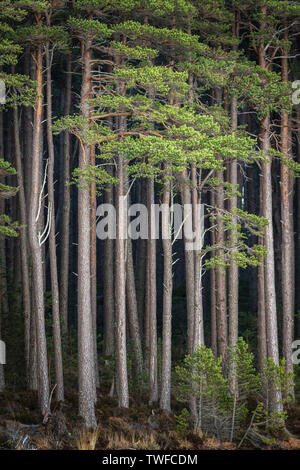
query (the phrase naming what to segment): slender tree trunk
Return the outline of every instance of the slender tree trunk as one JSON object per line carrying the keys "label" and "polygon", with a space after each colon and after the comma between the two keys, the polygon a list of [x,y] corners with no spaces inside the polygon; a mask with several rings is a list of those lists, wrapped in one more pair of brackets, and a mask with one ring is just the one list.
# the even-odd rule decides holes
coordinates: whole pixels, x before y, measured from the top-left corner
{"label": "slender tree trunk", "polygon": [[130,336],[133,342],[133,348],[134,360],[136,372],[140,380],[143,368],[143,359],[141,338],[139,321],[138,314],[136,294],[135,281],[133,260],[132,249],[132,244],[130,239],[128,239],[127,243],[126,276],[126,291],[128,314],[128,319]]}
{"label": "slender tree trunk", "polygon": [[[267,253],[265,259],[264,279],[266,323],[267,343],[267,351],[268,357],[273,359],[275,364],[279,364],[278,336],[277,325],[276,295],[275,284],[274,248],[273,238],[272,197],[271,166],[271,161],[263,163],[263,192],[262,196],[263,200],[263,216],[268,219],[269,223],[265,231],[265,246]],[[267,116],[262,123],[262,135],[261,140],[262,144],[262,148],[265,152],[271,148],[269,137],[269,119]],[[282,411],[281,398],[281,393],[278,391],[273,391],[271,401],[271,406],[273,411]]]}
{"label": "slender tree trunk", "polygon": [[[290,170],[283,160],[281,166],[281,179],[280,183],[281,199],[282,244],[281,248],[282,260],[282,296],[283,318],[283,355],[286,361],[285,365],[287,374],[293,372],[292,353],[292,344],[294,337],[294,291],[293,287],[294,283],[293,257],[294,253],[294,239],[293,234],[291,198],[290,193],[291,186],[290,181]],[[281,151],[285,159],[291,159],[291,143],[289,140],[289,118],[286,112],[282,110],[281,117]],[[281,63],[282,67],[282,81],[288,83],[288,50],[283,47]],[[285,28],[284,33],[284,39],[288,42],[288,31],[284,23]],[[294,393],[292,388],[290,393]]]}
{"label": "slender tree trunk", "polygon": [[[225,268],[217,266],[215,270],[216,288],[216,307],[217,329],[217,341],[218,355],[219,355],[225,358],[227,345],[227,320],[226,297],[226,273]],[[224,192],[222,186],[223,174],[220,170],[217,175],[218,179],[221,181],[221,185],[217,190],[216,200],[217,212],[216,245],[220,247],[217,251],[217,256],[222,257],[223,252],[222,247],[224,244],[224,237],[222,217],[222,211],[224,208]]]}
{"label": "slender tree trunk", "polygon": [[[227,308],[226,295],[226,270],[222,266],[218,266],[215,268],[216,296],[216,309],[217,331],[217,343],[218,355],[223,357],[225,359],[228,342]],[[215,238],[216,244],[218,247],[216,255],[222,258],[223,254],[224,239],[223,222],[222,218],[224,209],[224,190],[223,186],[224,180],[224,175],[222,170],[216,172],[216,175],[219,181],[219,185],[216,191],[216,196],[215,200],[217,212]],[[216,88],[216,99],[218,106],[222,105],[222,88]]]}
{"label": "slender tree trunk", "polygon": [[[4,391],[5,387],[5,381],[4,368],[4,364],[0,363],[0,393]],[[2,324],[1,307],[0,309],[0,341],[3,341],[2,332]]]}
{"label": "slender tree trunk", "polygon": [[[145,365],[147,370],[149,371],[149,358],[150,336],[150,322],[149,318],[150,314],[150,287],[149,272],[150,268],[149,267],[150,263],[149,252],[149,240],[147,240],[147,247],[146,254],[147,252],[146,263],[146,271],[145,275],[146,281],[145,286],[146,284],[145,291],[145,304],[144,327],[144,340],[146,348],[146,353],[148,357],[148,360]],[[148,226],[148,230],[149,232],[149,228]],[[147,183],[148,185],[148,180]]]}
{"label": "slender tree trunk", "polygon": [[193,164],[191,169],[192,189],[192,203],[193,225],[193,232],[196,234],[195,245],[193,252],[194,256],[194,321],[193,330],[194,334],[193,339],[193,352],[200,344],[204,344],[203,308],[202,297],[202,277],[201,256],[200,252],[201,248],[200,244],[202,239],[203,234],[201,233],[202,227],[201,228],[200,195],[198,196],[196,167]]}
{"label": "slender tree trunk", "polygon": [[[88,189],[84,187],[79,187],[78,190],[78,357],[79,407],[79,414],[84,420],[87,427],[92,428],[96,427],[96,423],[95,410],[94,406],[96,398],[95,376],[93,342],[93,333],[91,307],[90,258],[90,194]],[[90,114],[90,108],[87,101],[90,96],[91,88],[91,41],[87,40],[82,46],[83,72],[81,95],[81,110],[83,117],[88,119]],[[83,171],[90,163],[90,148],[87,144],[80,147],[79,158],[79,166]],[[81,186],[86,184],[83,180]]]}
{"label": "slender tree trunk", "polygon": [[[4,311],[3,295],[6,291],[6,287],[4,282],[3,282],[6,277],[6,257],[5,242],[5,238],[1,236],[0,243],[0,297],[1,295],[0,302],[0,338],[2,341],[2,336],[1,332],[3,309]],[[4,141],[3,136],[4,138],[3,131],[4,131],[3,126],[3,114],[4,113],[0,112],[0,155],[4,155]],[[5,386],[4,366],[0,363],[0,392],[4,390]],[[0,197],[0,214],[5,214],[5,200]],[[1,182],[5,183],[4,182],[4,177]]]}
{"label": "slender tree trunk", "polygon": [[261,264],[258,268],[258,363],[260,372],[262,372],[264,367],[267,356],[267,350],[266,327],[266,323],[265,300],[265,294],[264,271],[264,259],[261,259]]}
{"label": "slender tree trunk", "polygon": [[37,362],[37,352],[36,329],[36,311],[34,298],[33,289],[32,288],[31,299],[31,306],[30,329],[30,340],[29,363],[29,371],[28,388],[31,390],[38,390]]}
{"label": "slender tree trunk", "polygon": [[[126,292],[129,333],[133,344],[133,353],[135,370],[138,380],[141,380],[143,368],[143,359],[141,337],[137,303],[137,299],[135,278],[133,258],[132,247],[132,242],[130,238],[127,238],[126,243],[127,252],[126,263]],[[130,203],[130,195],[128,194],[129,188],[129,183],[127,171],[124,172],[126,197],[127,204],[126,205],[128,210]]]}
{"label": "slender tree trunk", "polygon": [[124,198],[124,174],[122,157],[119,156],[117,162],[117,175],[118,181],[116,194],[117,204],[117,210],[116,263],[115,278],[116,276],[115,291],[116,332],[117,377],[117,385],[119,401],[119,406],[125,408],[129,407],[128,377],[127,372],[126,323],[126,275],[125,252],[125,233],[127,229],[126,210],[126,204]]}
{"label": "slender tree trunk", "polygon": [[[298,177],[297,180],[297,235],[297,254],[298,276],[298,283],[300,279],[300,182]],[[298,130],[296,134],[297,140],[297,163],[300,163],[300,126],[298,123]],[[300,337],[300,320],[299,316],[296,320],[297,332],[297,336]],[[296,112],[296,120],[299,124],[300,120],[300,107],[298,104]],[[298,301],[297,310],[300,310],[300,294],[299,289],[297,289],[298,293],[297,297]]]}
{"label": "slender tree trunk", "polygon": [[[184,227],[185,264],[186,292],[187,318],[187,344],[188,354],[192,354],[193,350],[194,326],[194,309],[195,295],[194,288],[195,290],[194,273],[194,254],[188,245],[193,241],[190,240],[188,231]],[[190,182],[186,168],[182,173],[183,179],[182,196],[182,200],[184,219],[186,217],[190,219],[192,229],[192,222],[191,197],[191,191],[189,186]]]}
{"label": "slender tree trunk", "polygon": [[[71,207],[70,192],[70,188],[69,184],[70,180],[70,169],[71,143],[70,134],[67,129],[64,133],[64,157],[63,192],[62,227],[61,250],[60,295],[60,303],[61,317],[63,321],[63,330],[66,334],[68,330],[68,302],[69,280],[69,263],[70,241],[70,211]],[[71,85],[72,87],[72,57],[70,53],[67,58],[67,67],[66,80],[65,99],[64,114],[69,116],[71,109],[72,95]]]}
{"label": "slender tree trunk", "polygon": [[[235,348],[238,340],[238,307],[239,285],[239,271],[238,266],[235,260],[231,257],[228,273],[228,311],[229,315],[228,344],[230,348]],[[232,396],[236,397],[237,392],[236,367],[234,361],[230,361],[229,368],[229,376],[230,388]],[[234,133],[237,129],[238,122],[237,107],[237,99],[234,95],[231,102],[231,127]],[[230,164],[229,169],[229,180],[235,189],[238,182],[237,165],[237,161],[233,160]],[[237,207],[237,196],[234,196],[228,201],[229,209],[232,213],[232,224],[236,226],[237,220],[234,211]],[[234,247],[236,243],[237,230],[233,229],[229,234],[231,246]]]}
{"label": "slender tree trunk", "polygon": [[[140,327],[141,337],[144,333],[143,329],[144,327],[144,323],[146,300],[146,283],[147,249],[147,241],[144,239],[138,239],[137,242],[137,246],[136,259],[138,260],[137,267],[137,280],[136,284],[137,298],[138,311]],[[144,184],[146,183],[144,179],[142,179],[137,182],[138,192],[137,202],[141,204],[146,204],[146,191],[144,191]]]}
{"label": "slender tree trunk", "polygon": [[[93,336],[93,346],[94,360],[95,374],[96,386],[99,387],[100,385],[99,378],[98,363],[97,340],[97,248],[96,227],[96,223],[97,215],[96,217],[97,206],[96,187],[96,183],[92,181],[90,188],[91,210],[91,245],[90,249],[91,265],[91,306],[92,314]],[[95,166],[96,163],[95,158],[95,147],[93,146],[91,150],[91,165]]]}
{"label": "slender tree trunk", "polygon": [[41,157],[40,150],[42,127],[42,88],[43,84],[42,69],[42,52],[40,44],[36,50],[36,65],[37,99],[34,116],[32,160],[31,196],[29,214],[29,237],[32,259],[32,269],[33,291],[35,311],[36,342],[37,352],[38,386],[39,403],[40,409],[43,415],[48,411],[49,395],[48,366],[44,312],[44,291],[43,278],[42,251],[39,238],[38,227],[38,212],[41,206],[39,199],[41,189],[40,184]]}
{"label": "slender tree trunk", "polygon": [[[258,364],[260,372],[262,372],[266,364],[266,360],[268,356],[267,351],[267,333],[266,312],[265,289],[265,270],[264,263],[265,261],[263,257],[261,257],[260,264],[257,269],[258,277]],[[259,210],[259,215],[263,218],[264,211],[263,202],[263,198],[262,196],[264,192],[263,187],[264,182],[261,174],[260,179],[260,187]],[[258,242],[262,245],[264,244],[264,239],[260,236]]]}
{"label": "slender tree trunk", "polygon": [[152,206],[154,203],[154,182],[152,178],[147,181],[148,222],[148,296],[147,300],[148,304],[149,352],[149,403],[158,402],[158,381],[157,358],[157,309],[156,300],[157,302],[156,287],[156,254],[155,223],[155,218],[153,213]]}
{"label": "slender tree trunk", "polygon": [[[210,306],[211,328],[211,347],[214,353],[215,357],[217,357],[217,329],[216,306],[216,274],[214,266],[210,270]],[[215,244],[215,229],[211,226],[210,233],[211,245],[214,246]],[[211,206],[214,207],[215,203],[215,194],[211,192]]]}
{"label": "slender tree trunk", "polygon": [[26,225],[27,221],[27,214],[23,176],[23,172],[21,150],[19,134],[19,123],[17,106],[14,109],[14,129],[15,151],[16,167],[19,191],[18,192],[19,201],[20,223],[21,226],[20,237],[22,284],[23,307],[24,317],[24,333],[25,353],[25,357],[27,376],[28,380],[29,366],[30,336],[31,297],[29,273],[27,229]]}
{"label": "slender tree trunk", "polygon": [[63,368],[60,321],[59,300],[59,292],[57,266],[56,244],[55,223],[55,208],[54,185],[54,147],[52,129],[52,96],[51,73],[51,68],[49,43],[46,44],[47,90],[47,127],[48,159],[48,206],[51,216],[49,239],[50,263],[51,286],[52,304],[52,314],[54,353],[55,373],[56,387],[55,392],[57,401],[64,401],[64,391]]}
{"label": "slender tree trunk", "polygon": [[165,186],[163,200],[162,225],[162,239],[164,262],[163,295],[163,331],[162,354],[162,365],[160,407],[167,412],[170,412],[171,408],[171,359],[172,337],[172,290],[173,286],[172,273],[172,245],[171,238],[170,215],[170,181],[166,181]]}
{"label": "slender tree trunk", "polygon": [[[7,286],[7,271],[6,248],[6,241],[5,237],[1,237],[0,240],[0,292],[1,296],[0,301],[0,311],[4,313],[8,312]],[[1,111],[0,116],[0,155],[4,155],[4,151],[3,128],[3,114]],[[0,214],[5,214],[5,199],[0,197]],[[5,176],[0,178],[1,183],[5,184]]]}
{"label": "slender tree trunk", "polygon": [[[238,300],[239,278],[239,273],[238,266],[235,260],[231,259],[228,271],[228,297],[229,319],[229,336],[228,338],[229,346],[232,347],[236,344],[238,337]],[[234,133],[237,129],[237,98],[233,96],[231,106],[231,117],[232,121],[231,126]],[[230,183],[236,188],[237,182],[237,161],[235,160],[230,163],[229,173],[230,179]],[[229,210],[234,211],[237,207],[237,196],[233,196],[229,201]],[[231,245],[234,246],[237,234],[235,230],[230,231]],[[233,214],[232,219],[232,223],[237,225],[237,219]]]}
{"label": "slender tree trunk", "polygon": [[[103,335],[104,341],[103,349],[106,356],[113,357],[115,350],[115,316],[114,293],[114,240],[109,237],[105,240],[104,255],[103,289],[104,296],[103,307],[103,327],[104,331]],[[114,186],[110,185],[104,193],[104,202],[109,205],[113,206],[114,202]],[[114,176],[114,163],[112,160],[106,169],[110,176]],[[109,125],[112,130],[113,128],[113,118],[109,118]],[[109,73],[112,73],[112,67],[108,66]]]}
{"label": "slender tree trunk", "polygon": [[[31,189],[32,160],[32,143],[33,135],[32,130],[33,112],[31,106],[25,106],[24,109],[24,155],[25,153],[24,171],[25,179],[24,177],[25,189],[25,195],[26,201],[30,201]],[[26,48],[25,52],[24,69],[24,73],[32,79],[34,79],[34,71],[33,62],[30,55],[30,48]]]}
{"label": "slender tree trunk", "polygon": [[[109,238],[105,239],[104,264],[104,304],[104,352],[105,356],[112,357],[114,354],[115,321],[114,302],[114,240]],[[105,193],[105,203],[113,205],[113,188],[111,187]]]}
{"label": "slender tree trunk", "polygon": [[[271,160],[262,163],[262,176],[263,182],[262,186],[263,212],[263,216],[267,219],[269,223],[265,231],[265,247],[267,252],[264,265],[265,310],[266,314],[267,352],[269,358],[273,359],[275,364],[279,364],[278,334],[277,327],[277,313],[276,300],[275,277],[274,252],[273,222],[272,205],[272,191],[271,168]],[[270,138],[270,118],[268,114],[261,122],[261,134],[260,136],[261,148],[266,154],[271,147]],[[276,390],[272,390],[270,400],[271,411],[282,412],[281,392]],[[259,65],[265,70],[267,66],[266,59],[266,52],[262,43],[259,47]],[[266,16],[266,7],[262,7],[262,14]],[[261,28],[262,30],[266,27],[262,22]]]}

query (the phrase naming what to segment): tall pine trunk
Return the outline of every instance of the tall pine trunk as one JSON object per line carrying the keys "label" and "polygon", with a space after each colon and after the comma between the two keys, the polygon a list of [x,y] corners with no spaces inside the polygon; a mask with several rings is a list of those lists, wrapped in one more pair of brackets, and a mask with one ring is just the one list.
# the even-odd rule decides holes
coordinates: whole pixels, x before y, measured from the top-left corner
{"label": "tall pine trunk", "polygon": [[45,329],[44,288],[44,279],[42,249],[39,238],[39,233],[38,214],[42,204],[39,200],[41,188],[40,183],[40,174],[42,166],[41,154],[40,150],[42,129],[43,102],[42,95],[43,87],[42,64],[42,49],[40,44],[36,49],[36,66],[37,100],[34,115],[32,160],[31,193],[29,213],[29,239],[32,261],[32,272],[34,308],[35,314],[36,344],[37,364],[38,386],[39,406],[43,415],[47,414],[49,399],[49,388],[48,371],[47,350]]}
{"label": "tall pine trunk", "polygon": [[[268,113],[261,123],[261,131],[260,138],[261,148],[268,157],[268,161],[262,163],[262,195],[261,193],[262,203],[263,215],[269,222],[265,230],[265,243],[266,253],[264,265],[264,279],[265,301],[266,327],[267,339],[267,356],[273,360],[275,364],[279,364],[278,334],[275,278],[274,247],[273,224],[272,201],[271,157],[267,155],[269,149],[271,149],[270,134],[270,117]],[[272,388],[270,399],[270,409],[275,412],[282,412],[281,392]],[[263,69],[267,68],[265,45],[260,44],[258,49],[259,59],[259,64]],[[262,7],[262,15],[266,15],[266,7]],[[263,23],[261,23],[261,31],[267,26]]]}
{"label": "tall pine trunk", "polygon": [[117,175],[118,181],[116,193],[117,205],[116,245],[115,270],[115,303],[116,325],[116,346],[117,368],[117,386],[119,402],[119,406],[125,408],[129,407],[128,377],[127,370],[127,358],[126,335],[126,283],[125,240],[125,233],[127,229],[126,210],[126,204],[124,198],[124,174],[122,157],[118,156],[117,163]]}
{"label": "tall pine trunk", "polygon": [[147,277],[148,285],[148,294],[147,298],[148,308],[149,348],[149,402],[153,403],[158,401],[158,381],[157,358],[157,304],[156,306],[157,299],[156,276],[156,248],[155,227],[154,204],[154,181],[150,178],[147,182],[148,223],[148,279]]}
{"label": "tall pine trunk", "polygon": [[47,127],[48,159],[48,209],[51,215],[49,239],[50,261],[51,290],[52,304],[52,319],[53,331],[54,353],[55,373],[56,387],[55,392],[57,401],[64,401],[63,362],[62,357],[61,334],[60,321],[59,298],[58,276],[57,267],[56,242],[55,223],[56,218],[55,215],[54,178],[54,147],[52,129],[52,95],[51,72],[50,50],[49,43],[46,44],[47,90]]}
{"label": "tall pine trunk", "polygon": [[[90,257],[90,195],[89,190],[85,187],[86,181],[81,181],[81,187],[78,188],[78,368],[79,396],[79,414],[84,420],[87,427],[92,428],[96,427],[95,407],[96,393],[93,342],[93,333],[91,308]],[[81,111],[84,118],[88,119],[90,116],[90,108],[87,101],[90,96],[91,88],[91,41],[87,40],[82,46],[83,73],[81,95]],[[80,147],[79,158],[79,169],[84,170],[90,163],[90,148],[87,144]]]}
{"label": "tall pine trunk", "polygon": [[163,290],[163,330],[162,353],[162,364],[161,385],[160,408],[168,412],[171,410],[171,358],[172,336],[172,290],[173,286],[172,273],[172,246],[170,220],[170,181],[166,181],[164,191],[163,200],[162,223],[162,239],[164,263]]}
{"label": "tall pine trunk", "polygon": [[27,212],[24,185],[23,170],[21,149],[19,133],[19,120],[17,107],[15,107],[13,111],[14,115],[14,130],[15,152],[16,167],[19,191],[18,190],[20,220],[21,228],[20,236],[21,260],[22,284],[23,307],[24,319],[24,333],[25,355],[26,371],[28,380],[29,370],[30,348],[30,328],[31,306],[31,299],[30,286],[29,271],[28,248],[28,244],[27,229],[26,225],[27,221]]}
{"label": "tall pine trunk", "polygon": [[[63,330],[65,334],[68,330],[68,306],[69,284],[69,264],[70,242],[70,213],[71,207],[70,188],[69,184],[70,180],[71,139],[69,130],[64,131],[64,142],[63,146],[64,152],[63,189],[62,227],[61,245],[60,286],[60,305],[61,317],[63,321]],[[72,81],[72,58],[71,54],[67,56],[66,63],[67,67],[66,72],[65,99],[64,110],[64,115],[69,115],[71,110],[72,95],[71,91]]]}
{"label": "tall pine trunk", "polygon": [[[292,344],[294,336],[294,267],[293,263],[294,255],[294,238],[293,234],[292,199],[290,194],[291,190],[291,180],[290,171],[286,163],[282,160],[281,165],[281,179],[280,183],[281,199],[282,248],[281,249],[282,257],[282,297],[283,319],[283,355],[285,359],[285,366],[287,374],[293,372],[292,353]],[[292,143],[289,139],[289,115],[282,109],[281,118],[281,150],[284,159],[291,159],[291,147]],[[281,61],[282,69],[282,82],[288,83],[288,52],[287,48],[283,48]],[[284,38],[288,42],[288,31],[285,23]],[[289,391],[293,394],[293,388]]]}
{"label": "tall pine trunk", "polygon": [[[185,249],[184,253],[185,259],[185,273],[186,295],[187,321],[187,350],[188,354],[193,354],[194,322],[194,306],[195,296],[194,289],[195,291],[194,272],[194,255],[193,250],[189,249],[189,243],[193,242],[190,240],[188,231],[184,228],[184,245]],[[184,218],[186,217],[190,219],[192,228],[191,192],[190,187],[190,180],[186,168],[183,172],[183,181],[181,193],[181,197],[182,201]]]}

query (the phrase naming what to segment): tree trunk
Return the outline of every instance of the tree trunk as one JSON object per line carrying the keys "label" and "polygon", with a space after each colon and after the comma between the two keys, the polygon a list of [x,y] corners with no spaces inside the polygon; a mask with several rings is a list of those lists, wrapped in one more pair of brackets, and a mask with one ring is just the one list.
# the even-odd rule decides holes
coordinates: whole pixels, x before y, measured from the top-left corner
{"label": "tree trunk", "polygon": [[117,175],[118,181],[116,195],[117,202],[116,251],[116,262],[115,275],[116,279],[115,288],[115,301],[116,323],[116,345],[117,367],[117,385],[119,401],[119,406],[125,408],[129,408],[128,378],[127,371],[127,359],[126,336],[126,276],[125,253],[125,238],[127,229],[126,210],[126,204],[124,198],[124,174],[122,157],[118,156],[117,163]]}
{"label": "tree trunk", "polygon": [[130,239],[128,239],[127,243],[126,276],[126,291],[128,314],[128,319],[130,336],[133,343],[133,353],[134,359],[135,369],[138,378],[140,381],[143,368],[143,359],[141,339],[140,328],[138,314],[136,294],[135,281],[133,260],[132,249],[132,244]]}
{"label": "tree trunk", "polygon": [[[294,283],[293,257],[294,253],[293,223],[290,191],[291,187],[290,180],[290,171],[284,161],[281,162],[281,179],[280,183],[281,197],[281,208],[282,240],[281,250],[282,258],[282,297],[283,319],[283,355],[286,361],[285,366],[287,374],[293,372],[292,353],[292,344],[294,337],[294,291],[293,287]],[[289,140],[289,118],[286,112],[282,110],[281,117],[281,151],[285,159],[291,159],[291,143]],[[288,50],[284,47],[282,51],[283,58],[281,59],[282,81],[288,83]],[[288,42],[288,31],[285,23],[284,38]],[[289,391],[294,394],[293,388]]]}
{"label": "tree trunk", "polygon": [[196,167],[193,164],[191,169],[192,189],[192,204],[193,226],[193,231],[196,236],[194,243],[195,244],[193,252],[194,256],[194,318],[193,333],[194,331],[193,340],[193,352],[202,344],[204,344],[203,306],[202,299],[202,277],[201,256],[200,252],[201,248],[200,243],[203,237],[201,223],[202,225],[200,209],[200,195],[198,195]]}
{"label": "tree trunk", "polygon": [[[1,297],[0,302],[0,340],[2,340],[1,328],[2,322],[2,317],[4,308],[3,297],[3,293],[6,292],[6,286],[2,284],[6,284],[2,281],[6,278],[6,257],[5,242],[5,238],[1,236],[0,243],[0,293]],[[4,138],[3,131],[4,131],[3,126],[3,114],[4,113],[0,112],[0,155],[4,155],[4,141],[3,136]],[[0,363],[0,392],[4,391],[5,385],[4,366]],[[0,197],[0,214],[5,214],[5,200]],[[1,177],[1,181],[5,184],[3,179]]]}
{"label": "tree trunk", "polygon": [[[104,341],[104,352],[105,356],[112,357],[114,354],[115,321],[114,302],[114,240],[109,238],[105,239],[104,262],[104,285],[103,289],[104,293],[104,335],[103,333]],[[113,187],[110,187],[105,193],[105,203],[113,205]]]}
{"label": "tree trunk", "polygon": [[[239,278],[239,273],[238,266],[235,260],[231,258],[228,273],[228,297],[229,319],[229,333],[228,342],[230,347],[234,347],[238,339],[238,300]],[[237,129],[237,98],[233,96],[231,106],[231,126],[234,133]],[[235,188],[238,182],[237,175],[237,161],[235,160],[230,163],[229,171],[230,182]],[[232,196],[229,201],[229,210],[234,211],[237,207],[237,196]],[[230,232],[231,246],[234,246],[237,234],[235,229]],[[237,224],[236,216],[232,215],[232,223]]]}
{"label": "tree trunk", "polygon": [[[90,188],[91,210],[91,246],[90,250],[91,264],[91,309],[92,315],[93,337],[93,347],[94,361],[95,373],[96,387],[100,386],[99,378],[98,363],[97,340],[97,249],[96,226],[96,222],[97,218],[96,214],[97,208],[96,183],[92,181]],[[91,165],[95,166],[96,163],[95,158],[95,146],[93,146],[91,150]]]}
{"label": "tree trunk", "polygon": [[51,215],[49,239],[50,263],[51,286],[52,306],[53,339],[54,345],[54,353],[55,373],[56,387],[55,392],[57,401],[64,401],[64,390],[63,367],[61,340],[59,301],[59,292],[57,266],[56,244],[55,223],[55,208],[54,185],[54,149],[52,129],[52,96],[51,73],[51,68],[49,44],[47,42],[46,47],[47,87],[47,127],[48,159],[48,209]]}
{"label": "tree trunk", "polygon": [[[217,328],[217,343],[218,355],[223,357],[225,360],[227,345],[227,319],[226,296],[226,273],[225,268],[217,266],[215,270],[216,288],[216,306]],[[217,176],[221,183],[217,191],[216,199],[217,213],[216,243],[218,248],[216,255],[222,257],[223,253],[222,247],[224,244],[224,237],[222,215],[222,211],[224,208],[224,193],[222,185],[223,177],[223,173],[218,170]]]}
{"label": "tree trunk", "polygon": [[[70,134],[67,129],[64,133],[64,163],[63,186],[63,197],[62,220],[61,254],[60,291],[60,303],[61,317],[63,321],[63,332],[67,334],[68,328],[68,303],[69,281],[69,263],[70,241],[70,211],[71,207],[70,192],[70,188],[69,184],[70,180],[70,169],[71,143]],[[72,81],[72,58],[71,54],[67,56],[67,63],[66,84],[65,97],[64,114],[69,116],[71,109],[72,95],[71,91]]]}
{"label": "tree trunk", "polygon": [[[217,358],[217,329],[216,306],[216,272],[214,266],[210,270],[210,306],[211,328],[211,347],[214,354]],[[214,227],[210,227],[210,235],[211,245],[214,246],[215,244],[215,231]],[[215,194],[211,192],[211,206],[214,207],[215,203]]]}
{"label": "tree trunk", "polygon": [[147,302],[148,300],[149,342],[149,400],[150,404],[158,401],[158,382],[157,359],[157,315],[156,311],[157,307],[156,304],[157,300],[156,289],[156,251],[155,226],[155,218],[153,213],[152,206],[154,203],[154,182],[152,178],[147,181],[147,192],[148,214],[148,290],[149,288]]}
{"label": "tree trunk", "polygon": [[[90,257],[90,194],[88,189],[84,187],[79,187],[78,190],[78,363],[79,401],[79,414],[84,420],[87,427],[92,428],[96,427],[96,421],[94,405],[96,398],[95,376],[93,342],[93,334],[91,308]],[[81,95],[81,111],[84,118],[89,119],[90,109],[87,101],[90,96],[91,88],[91,41],[87,40],[82,46],[83,72]],[[80,169],[84,170],[86,166],[90,164],[90,148],[87,144],[80,147],[79,158],[79,165]],[[80,186],[87,184],[82,180]]]}
{"label": "tree trunk", "polygon": [[40,186],[40,171],[42,166],[40,150],[42,127],[42,116],[43,112],[42,107],[42,90],[43,86],[42,67],[42,51],[41,46],[38,46],[36,52],[36,64],[37,100],[34,115],[32,161],[31,196],[29,214],[29,240],[32,258],[32,274],[35,317],[36,337],[38,380],[38,387],[39,403],[40,409],[43,415],[47,413],[49,400],[49,391],[48,368],[44,311],[44,286],[43,281],[44,277],[42,259],[42,251],[39,238],[38,227],[38,212],[41,206],[39,199],[41,189]]}
{"label": "tree trunk", "polygon": [[[193,350],[194,326],[194,304],[195,299],[194,264],[194,255],[193,251],[189,249],[188,245],[191,241],[188,236],[187,230],[184,229],[185,263],[186,294],[187,318],[187,350],[188,354],[192,354]],[[191,228],[192,226],[191,195],[191,191],[189,185],[190,181],[186,169],[182,173],[183,179],[183,185],[181,193],[184,217],[190,217],[191,221]]]}
{"label": "tree trunk", "polygon": [[23,307],[24,317],[24,333],[25,355],[27,378],[28,380],[29,366],[30,336],[31,299],[29,274],[28,253],[28,248],[27,229],[26,225],[27,221],[27,213],[25,196],[23,174],[22,158],[19,134],[19,123],[17,106],[13,109],[14,117],[14,129],[15,151],[15,155],[17,175],[19,191],[18,192],[19,202],[20,224],[21,226],[20,237],[22,284]]}
{"label": "tree trunk", "polygon": [[170,215],[170,181],[166,181],[163,198],[162,227],[162,239],[164,262],[163,293],[163,331],[162,354],[161,394],[160,399],[160,407],[167,412],[170,412],[171,408],[171,359],[172,337],[172,290],[173,286],[172,273],[172,245],[171,238]]}
{"label": "tree trunk", "polygon": [[[227,308],[226,295],[226,270],[221,266],[217,266],[215,270],[216,290],[216,308],[217,330],[217,343],[218,355],[221,356],[225,359],[228,342]],[[215,237],[216,244],[218,247],[216,255],[222,258],[223,254],[224,239],[223,222],[222,218],[224,209],[224,190],[223,186],[224,180],[223,170],[220,170],[215,173],[219,181],[219,185],[216,191],[216,197],[215,201],[216,205],[217,213]],[[218,106],[222,105],[222,88],[216,88],[216,99]]]}
{"label": "tree trunk", "polygon": [[[267,253],[265,257],[264,269],[266,326],[267,338],[267,353],[269,358],[273,359],[275,364],[279,364],[278,334],[277,327],[277,313],[276,300],[275,277],[274,252],[273,222],[272,205],[272,191],[271,168],[271,160],[262,163],[262,181],[263,179],[262,189],[263,211],[262,215],[267,219],[269,223],[265,231],[265,246]],[[261,134],[260,136],[261,148],[265,154],[271,148],[270,137],[270,117],[268,113],[261,123]],[[271,393],[270,403],[271,411],[282,412],[281,392],[273,389]],[[265,70],[267,66],[266,59],[266,52],[264,47],[261,43],[259,46],[259,65]],[[262,7],[262,14],[266,16],[266,7]],[[266,27],[262,22],[261,28],[262,30]]]}
{"label": "tree trunk", "polygon": [[[300,278],[300,182],[298,177],[297,179],[297,235],[297,256],[298,278],[298,283]],[[300,163],[300,126],[298,123],[298,129],[296,134],[297,142],[297,163]],[[300,337],[300,320],[299,315],[296,320],[297,332],[297,336]],[[296,120],[299,124],[300,120],[300,107],[298,104],[296,112]],[[297,307],[298,311],[300,308],[300,293],[298,288],[297,291],[298,293],[297,298],[298,302]]]}

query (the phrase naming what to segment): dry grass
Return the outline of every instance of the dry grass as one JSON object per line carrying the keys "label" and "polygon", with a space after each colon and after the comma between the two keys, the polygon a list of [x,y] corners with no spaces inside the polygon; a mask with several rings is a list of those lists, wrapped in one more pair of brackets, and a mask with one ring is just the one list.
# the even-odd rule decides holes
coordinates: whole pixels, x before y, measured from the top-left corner
{"label": "dry grass", "polygon": [[192,443],[185,439],[181,439],[179,443],[179,448],[183,450],[194,450],[194,446],[193,443]]}
{"label": "dry grass", "polygon": [[156,440],[155,433],[150,432],[143,436],[139,433],[132,431],[131,435],[126,435],[123,433],[111,432],[106,434],[107,444],[105,449],[112,450],[134,449],[139,450],[159,450],[160,447]]}
{"label": "dry grass", "polygon": [[83,427],[79,432],[78,436],[75,440],[75,445],[77,450],[95,450],[99,436],[99,427],[94,430],[88,430],[87,428]]}
{"label": "dry grass", "polygon": [[39,450],[52,450],[53,448],[53,443],[49,438],[49,437],[45,435],[34,439],[34,443],[35,447]]}
{"label": "dry grass", "polygon": [[280,448],[281,447],[282,449],[291,450],[299,450],[300,448],[300,439],[296,439],[298,438],[291,437],[286,441],[281,442]]}

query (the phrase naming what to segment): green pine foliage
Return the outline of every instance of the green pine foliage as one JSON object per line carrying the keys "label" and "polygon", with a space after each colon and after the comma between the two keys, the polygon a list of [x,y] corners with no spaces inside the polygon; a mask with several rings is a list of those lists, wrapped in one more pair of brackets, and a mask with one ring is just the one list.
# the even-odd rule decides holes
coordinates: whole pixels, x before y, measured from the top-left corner
{"label": "green pine foliage", "polygon": [[[16,195],[18,188],[6,184],[2,182],[3,181],[3,177],[15,175],[16,173],[15,169],[11,166],[9,162],[5,161],[3,158],[0,158],[0,176],[2,178],[0,185],[0,198],[7,199]],[[18,237],[18,229],[19,227],[17,222],[12,222],[10,217],[5,214],[0,214],[0,236],[14,237]]]}
{"label": "green pine foliage", "polygon": [[[184,407],[181,413],[176,416],[177,428],[181,435],[185,435],[191,427],[199,431],[215,435],[218,439],[234,441],[241,445],[247,440],[267,443],[272,441],[273,433],[283,429],[285,420],[287,416],[286,410],[292,399],[289,393],[293,380],[293,374],[286,374],[283,360],[278,367],[270,358],[266,363],[263,373],[258,373],[254,365],[254,354],[248,350],[248,344],[240,337],[237,344],[227,350],[227,367],[222,362],[222,358],[216,358],[210,348],[202,345],[197,348],[193,354],[185,356],[183,363],[175,367],[176,381],[176,399],[184,404],[193,399],[196,405],[196,416],[191,415]],[[274,389],[274,384],[284,397],[282,401],[283,412],[279,414],[268,411],[267,394]],[[232,379],[232,369],[234,374]]]}

